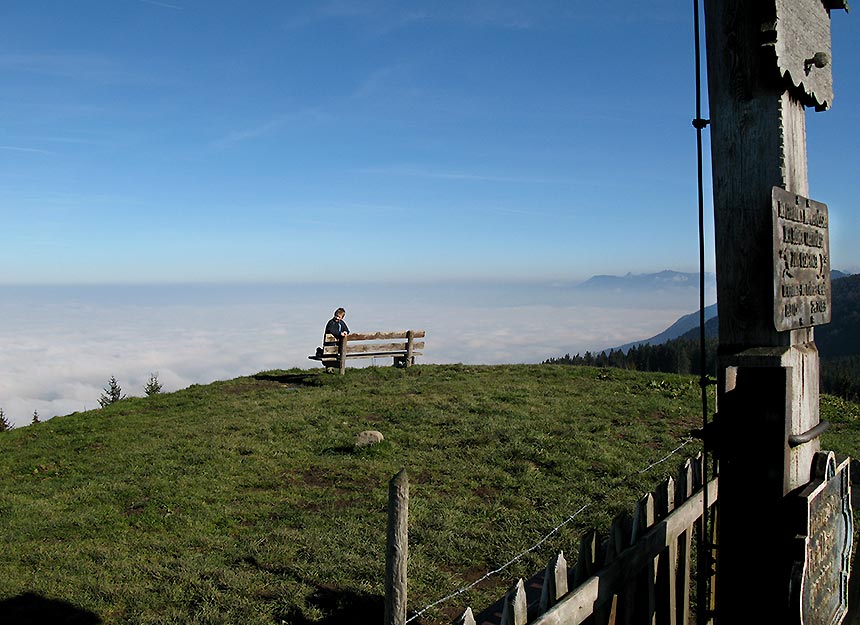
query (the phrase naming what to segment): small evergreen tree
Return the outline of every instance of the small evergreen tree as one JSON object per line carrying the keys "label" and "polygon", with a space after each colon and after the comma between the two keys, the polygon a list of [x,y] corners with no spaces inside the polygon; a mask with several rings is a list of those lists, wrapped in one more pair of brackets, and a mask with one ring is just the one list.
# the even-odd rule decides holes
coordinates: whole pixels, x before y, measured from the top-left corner
{"label": "small evergreen tree", "polygon": [[11,430],[14,426],[6,419],[4,410],[0,407],[0,432]]}
{"label": "small evergreen tree", "polygon": [[150,373],[150,378],[144,389],[147,396],[158,394],[162,391],[162,385],[158,379],[158,373]]}
{"label": "small evergreen tree", "polygon": [[109,381],[109,385],[103,389],[103,393],[98,400],[101,408],[103,408],[126,398],[126,396],[122,394],[122,390],[113,374]]}
{"label": "small evergreen tree", "polygon": [[34,410],[32,420],[32,424],[36,424],[40,423],[39,415],[37,410]]}

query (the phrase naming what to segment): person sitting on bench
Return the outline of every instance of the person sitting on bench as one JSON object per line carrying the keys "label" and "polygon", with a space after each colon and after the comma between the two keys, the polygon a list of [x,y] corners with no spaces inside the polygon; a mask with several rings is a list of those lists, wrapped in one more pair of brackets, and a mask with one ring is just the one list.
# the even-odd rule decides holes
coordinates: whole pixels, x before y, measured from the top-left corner
{"label": "person sitting on bench", "polygon": [[331,334],[339,340],[340,338],[349,334],[349,329],[347,325],[343,320],[346,312],[344,308],[338,308],[334,313],[334,315],[332,319],[328,321],[325,330],[325,334]]}

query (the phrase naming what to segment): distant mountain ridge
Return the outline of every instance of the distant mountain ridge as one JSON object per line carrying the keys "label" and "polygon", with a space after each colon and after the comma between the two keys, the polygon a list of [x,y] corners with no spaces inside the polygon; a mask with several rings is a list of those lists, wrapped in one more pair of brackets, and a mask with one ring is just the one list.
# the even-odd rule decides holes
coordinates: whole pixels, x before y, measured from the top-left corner
{"label": "distant mountain ridge", "polygon": [[[638,274],[628,273],[624,276],[606,275],[596,275],[576,286],[577,289],[595,291],[641,291],[645,290],[650,291],[672,289],[697,289],[699,285],[699,274],[665,270],[660,272],[647,274]],[[715,275],[711,273],[705,273],[706,288],[715,288]]]}
{"label": "distant mountain ridge", "polygon": [[[832,322],[815,327],[815,343],[822,358],[833,358],[860,354],[860,274],[836,276],[837,271],[832,273]],[[715,313],[705,324],[705,333],[707,338],[718,338],[718,318]],[[694,327],[677,338],[699,340],[698,321],[696,320]]]}
{"label": "distant mountain ridge", "polygon": [[[702,351],[697,313],[686,315],[661,334],[643,341],[599,352],[563,356],[546,360],[545,364],[580,365],[678,373],[695,375],[705,372],[713,373],[719,367],[717,356],[719,327],[715,307],[710,307],[705,313],[714,315],[705,323],[704,355]],[[850,275],[843,277],[833,277],[831,297],[833,314],[831,323],[814,327],[815,344],[820,355],[820,389],[822,393],[840,396],[851,401],[860,401],[860,287],[860,275]],[[667,340],[690,325],[694,326],[679,336]]]}
{"label": "distant mountain ridge", "polygon": [[[613,349],[618,349],[626,352],[632,347],[646,344],[657,345],[665,343],[670,340],[682,337],[687,337],[690,333],[695,333],[698,339],[699,317],[699,312],[695,311],[680,318],[668,328],[662,332],[650,338],[625,344]],[[713,319],[713,327],[716,328],[717,304],[713,304],[704,308],[706,323],[706,333]]]}
{"label": "distant mountain ridge", "polygon": [[[840,311],[830,324],[816,327],[815,335],[816,343],[822,355],[833,356],[860,354],[860,274],[851,274],[833,269],[831,276],[833,309]],[[699,312],[695,311],[681,317],[664,331],[649,338],[628,343],[611,349],[620,350],[626,353],[632,347],[648,344],[660,345],[674,339],[699,340]],[[660,281],[663,274],[671,274],[681,276],[695,276],[698,288],[698,274],[681,274],[677,272],[665,271],[658,274],[646,274],[638,277],[630,274],[622,278],[614,276],[595,276],[588,281],[598,284],[620,284],[629,277],[635,282],[639,278]],[[718,338],[717,304],[705,307],[705,338]],[[605,278],[615,278],[615,280],[602,280]],[[709,279],[714,274],[705,274]]]}

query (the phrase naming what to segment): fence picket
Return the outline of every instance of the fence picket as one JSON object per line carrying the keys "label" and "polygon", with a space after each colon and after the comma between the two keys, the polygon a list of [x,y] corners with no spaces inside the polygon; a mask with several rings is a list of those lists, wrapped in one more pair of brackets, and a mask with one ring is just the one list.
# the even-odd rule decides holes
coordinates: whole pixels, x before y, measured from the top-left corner
{"label": "fence picket", "polygon": [[527,621],[527,601],[525,587],[523,579],[519,578],[518,580],[508,592],[505,598],[501,621],[500,625],[526,625]]}
{"label": "fence picket", "polygon": [[589,530],[581,537],[574,574],[574,587],[578,586],[582,584],[598,570],[603,567],[603,558],[601,552],[601,542],[599,534],[596,530]]}
{"label": "fence picket", "polygon": [[451,625],[477,625],[471,607],[467,607],[463,614],[453,621]]}
{"label": "fence picket", "polygon": [[606,555],[604,564],[608,564],[615,560],[621,552],[631,544],[631,520],[630,516],[626,511],[622,511],[615,516],[612,522],[608,539]]}
{"label": "fence picket", "polygon": [[701,453],[699,453],[692,459],[693,477],[693,488],[695,492],[703,486],[703,457]]}
{"label": "fence picket", "polygon": [[631,543],[635,543],[655,522],[655,503],[653,493],[646,493],[637,503],[633,518],[631,537]]}
{"label": "fence picket", "polygon": [[[608,539],[604,566],[608,565],[615,561],[620,555],[634,540],[634,526],[635,522],[625,510],[616,515],[612,522]],[[627,593],[620,592],[613,595],[611,600],[598,607],[595,611],[595,625],[602,625],[606,623],[615,623],[619,612],[623,615],[628,609],[628,603],[631,599]]]}
{"label": "fence picket", "polygon": [[[655,560],[654,594],[655,600],[654,624],[659,625],[676,625],[675,615],[677,562],[678,543],[676,538],[673,538]],[[657,503],[657,517],[661,520],[666,518],[675,508],[675,480],[670,476],[657,489],[655,498]]]}
{"label": "fence picket", "polygon": [[657,520],[663,520],[675,507],[675,482],[674,478],[668,477],[659,485],[654,494],[655,498]]}
{"label": "fence picket", "polygon": [[[675,598],[674,608],[676,625],[690,625],[690,595],[691,573],[691,545],[694,525],[690,526],[680,533],[677,540],[676,563],[676,574],[674,582]],[[675,485],[675,494],[676,506],[680,506],[694,494],[693,463],[689,457],[679,469]]]}
{"label": "fence picket", "polygon": [[[619,593],[619,612],[620,622],[626,624],[633,623],[633,617],[647,609],[648,620],[643,622],[651,623],[655,605],[654,590],[654,559],[650,559],[640,570],[634,572],[633,584]],[[636,544],[641,538],[656,522],[656,501],[654,493],[647,493],[637,503],[634,513],[631,534],[631,544]]]}
{"label": "fence picket", "polygon": [[563,552],[559,552],[548,564],[545,571],[543,584],[539,608],[539,613],[543,614],[550,608],[557,603],[558,599],[568,593],[568,573],[567,562],[564,556]]}

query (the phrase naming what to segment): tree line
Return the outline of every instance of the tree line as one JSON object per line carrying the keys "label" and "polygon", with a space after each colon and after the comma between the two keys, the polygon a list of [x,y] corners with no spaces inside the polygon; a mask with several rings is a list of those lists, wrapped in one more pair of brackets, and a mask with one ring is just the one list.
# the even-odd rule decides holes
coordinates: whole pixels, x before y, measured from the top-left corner
{"label": "tree line", "polygon": [[[127,398],[123,392],[121,387],[115,376],[112,375],[98,400],[100,407],[103,408]],[[144,387],[144,391],[147,396],[151,396],[160,393],[162,390],[163,386],[158,379],[158,373],[151,373],[149,380]],[[0,432],[11,430],[14,427],[11,422],[6,416],[2,407],[0,407]],[[31,424],[36,424],[40,422],[38,411],[34,410]]]}
{"label": "tree line", "polygon": [[[625,351],[617,348],[595,353],[587,351],[582,356],[578,353],[573,356],[566,354],[559,358],[546,359],[543,364],[559,364],[585,366],[610,367],[642,371],[702,375],[700,342],[687,339],[675,339],[654,346],[649,343],[634,346]],[[707,338],[705,372],[710,373],[716,370],[716,340]]]}
{"label": "tree line", "polygon": [[[635,346],[626,351],[615,349],[594,353],[588,351],[583,354],[569,355],[545,360],[543,364],[555,364],[583,366],[609,367],[641,371],[702,375],[700,341],[682,338],[655,345],[645,344]],[[820,392],[839,396],[852,401],[860,401],[860,354],[834,358],[822,357],[820,365]],[[707,338],[705,344],[705,374],[713,376],[717,369],[717,339]]]}

